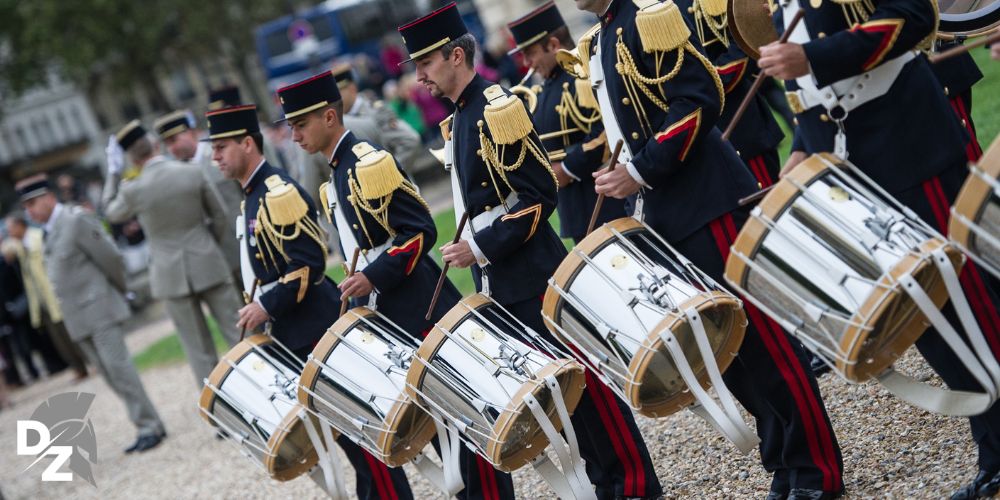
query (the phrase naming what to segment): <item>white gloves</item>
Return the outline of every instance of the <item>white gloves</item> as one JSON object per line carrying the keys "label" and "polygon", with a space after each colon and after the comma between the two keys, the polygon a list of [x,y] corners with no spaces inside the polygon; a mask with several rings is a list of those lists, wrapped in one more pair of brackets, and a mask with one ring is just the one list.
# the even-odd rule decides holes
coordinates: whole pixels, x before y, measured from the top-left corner
{"label": "white gloves", "polygon": [[124,152],[114,135],[111,135],[106,149],[106,153],[109,175],[121,175],[125,169],[125,163]]}

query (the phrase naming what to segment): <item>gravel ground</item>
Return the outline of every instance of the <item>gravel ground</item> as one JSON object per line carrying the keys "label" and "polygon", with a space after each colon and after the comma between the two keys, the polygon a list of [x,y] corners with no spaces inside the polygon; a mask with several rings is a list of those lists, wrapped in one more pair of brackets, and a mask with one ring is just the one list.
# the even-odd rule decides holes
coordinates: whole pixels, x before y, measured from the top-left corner
{"label": "gravel ground", "polygon": [[[68,374],[53,377],[12,394],[14,407],[0,411],[0,449],[5,450],[0,466],[0,484],[5,498],[122,498],[321,498],[322,492],[305,477],[282,484],[269,479],[228,443],[215,440],[211,428],[197,415],[194,382],[186,365],[173,365],[142,373],[143,380],[170,433],[161,446],[143,454],[125,456],[121,451],[136,437],[120,402],[98,376],[73,385]],[[944,498],[975,474],[975,453],[965,420],[932,415],[897,401],[876,385],[850,386],[835,377],[825,376],[820,384],[843,450],[847,498]],[[760,498],[766,494],[770,479],[760,466],[757,452],[742,457],[702,420],[687,412],[656,421],[640,417],[640,425],[669,498]],[[41,483],[40,474],[48,459],[25,472],[33,457],[15,456],[15,421],[27,418],[46,397],[69,390],[97,393],[90,415],[97,432],[99,461],[94,468],[97,488],[82,480],[59,483]],[[514,474],[519,498],[539,498],[553,496],[535,472],[525,468]],[[930,379],[930,371],[912,350],[900,364],[903,370]],[[440,498],[415,471],[407,467],[417,498]],[[144,340],[143,335],[130,336],[130,345]]]}

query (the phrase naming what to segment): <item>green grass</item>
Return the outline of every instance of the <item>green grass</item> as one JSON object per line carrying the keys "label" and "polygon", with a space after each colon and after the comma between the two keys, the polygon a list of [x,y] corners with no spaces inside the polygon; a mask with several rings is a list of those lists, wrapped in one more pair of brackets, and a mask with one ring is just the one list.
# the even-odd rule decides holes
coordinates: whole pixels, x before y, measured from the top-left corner
{"label": "green grass", "polygon": [[1000,133],[1000,116],[997,112],[1000,108],[1000,61],[993,61],[989,56],[989,50],[980,48],[972,50],[973,56],[985,77],[973,88],[973,119],[977,128],[977,134],[980,144],[984,150],[989,146]]}
{"label": "green grass", "polygon": [[[144,371],[159,366],[184,362],[186,358],[184,351],[176,332],[175,332],[157,341],[139,353],[133,356],[132,360],[138,371]],[[208,325],[213,337],[217,353],[220,355],[228,351],[229,349],[219,330],[217,323],[212,318],[208,317]]]}

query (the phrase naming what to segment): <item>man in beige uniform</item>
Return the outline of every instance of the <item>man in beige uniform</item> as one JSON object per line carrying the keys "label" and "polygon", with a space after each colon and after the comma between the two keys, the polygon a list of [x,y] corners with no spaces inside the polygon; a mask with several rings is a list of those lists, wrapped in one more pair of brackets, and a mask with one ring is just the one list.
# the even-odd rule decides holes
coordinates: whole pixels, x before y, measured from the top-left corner
{"label": "man in beige uniform", "polygon": [[126,285],[123,260],[121,255],[99,222],[90,214],[78,207],[62,205],[50,190],[47,179],[40,175],[19,181],[15,187],[30,218],[43,225],[46,234],[44,259],[47,274],[62,308],[66,326],[70,336],[81,348],[126,406],[129,418],[138,430],[138,439],[125,452],[141,452],[157,446],[166,435],[165,429],[142,384],[125,344],[123,322],[131,315],[124,296]]}
{"label": "man in beige uniform", "polygon": [[177,329],[199,388],[218,362],[216,351],[202,308],[203,303],[208,305],[227,342],[234,345],[240,336],[236,328],[237,314],[242,302],[233,287],[231,273],[218,243],[233,234],[218,194],[196,165],[169,160],[155,153],[155,146],[137,120],[125,126],[115,137],[117,144],[128,156],[130,161],[142,169],[138,178],[119,184],[122,159],[109,151],[109,175],[104,197],[105,216],[112,222],[121,221],[136,215],[149,241],[151,257],[150,278],[153,298],[165,300],[166,309]]}
{"label": "man in beige uniform", "polygon": [[44,328],[48,333],[59,354],[75,372],[77,380],[85,378],[88,374],[83,354],[75,343],[71,340],[64,324],[61,309],[45,270],[44,257],[44,233],[42,229],[29,226],[23,214],[16,213],[7,216],[5,220],[7,231],[11,238],[20,242],[17,248],[17,258],[20,263],[25,291],[28,302],[29,315],[32,328],[39,329]]}
{"label": "man in beige uniform", "polygon": [[[200,167],[203,173],[216,189],[221,198],[221,203],[226,215],[227,227],[234,232],[243,197],[242,190],[237,182],[224,177],[218,167],[212,161],[209,143],[200,141],[203,137],[203,132],[197,128],[194,116],[187,110],[178,110],[157,119],[154,124],[154,128],[170,155],[177,160],[194,164]],[[234,237],[227,237],[220,242],[220,246],[227,261],[237,290],[242,294],[238,240]]]}

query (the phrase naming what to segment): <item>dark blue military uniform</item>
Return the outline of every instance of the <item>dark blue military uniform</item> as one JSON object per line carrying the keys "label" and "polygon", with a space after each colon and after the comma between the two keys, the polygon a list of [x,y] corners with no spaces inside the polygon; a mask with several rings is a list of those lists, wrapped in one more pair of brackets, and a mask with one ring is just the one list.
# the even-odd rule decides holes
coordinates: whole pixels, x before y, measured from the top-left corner
{"label": "dark blue military uniform", "polygon": [[[578,242],[584,237],[597,200],[592,173],[602,168],[609,153],[599,110],[584,110],[589,112],[588,120],[595,120],[589,124],[590,130],[583,130],[544,140],[543,145],[550,154],[563,150],[562,168],[578,180],[559,189],[557,209],[559,214],[562,236]],[[576,78],[557,66],[543,84],[533,117],[536,132],[541,135],[564,130],[562,109],[563,93],[568,94],[568,98],[573,104],[577,102]],[[605,198],[597,220],[596,225],[625,216],[624,201]],[[569,120],[569,128],[575,128],[573,121]]]}
{"label": "dark blue military uniform", "polygon": [[315,205],[309,196],[284,170],[272,166],[265,161],[250,180],[244,190],[246,196],[244,213],[248,250],[253,271],[260,283],[258,287],[261,291],[269,283],[278,283],[260,295],[259,301],[270,317],[270,334],[294,352],[309,353],[328,328],[337,320],[340,304],[339,293],[332,281],[325,276],[326,255],[322,246],[310,238],[303,236],[285,242],[284,249],[290,260],[281,258],[271,259],[261,248],[257,214],[268,191],[265,180],[274,176],[295,187],[309,208],[307,217],[315,223],[316,219]]}
{"label": "dark blue military uniform", "polygon": [[[978,161],[982,154],[982,150],[979,144],[974,123],[972,119],[972,86],[984,77],[970,53],[964,53],[931,65],[932,70],[961,124],[966,130],[969,135],[969,141],[966,145],[966,156],[969,161]],[[938,40],[935,45],[935,50],[941,52],[960,45],[958,41],[944,41]]]}
{"label": "dark blue military uniform", "polygon": [[[730,144],[723,142],[717,127],[725,91],[713,65],[691,45],[679,12],[666,17],[655,32],[674,35],[659,46],[644,47],[636,21],[637,6],[630,0],[614,0],[601,19],[600,30],[589,43],[591,57],[600,57],[611,108],[632,153],[632,171],[642,178],[645,221],[705,273],[721,284],[730,246],[747,217],[747,211],[738,207],[738,199],[755,191],[757,184]],[[843,490],[841,454],[815,380],[808,368],[803,347],[751,304],[743,302],[750,323],[736,359],[723,375],[728,388],[756,419],[762,463],[774,476],[772,490],[787,493],[791,487],[832,492]],[[632,93],[637,80],[659,78],[663,82]],[[619,46],[630,55],[619,62]],[[592,71],[592,83],[600,85]],[[606,129],[612,129],[606,115]]]}
{"label": "dark blue military uniform", "polygon": [[[349,228],[337,227],[338,231],[351,231],[363,252],[382,245],[391,239],[393,244],[362,271],[378,292],[376,309],[413,336],[420,338],[462,298],[452,282],[446,280],[430,321],[424,319],[442,268],[428,255],[437,238],[437,229],[427,207],[420,200],[401,190],[394,191],[388,210],[388,224],[396,233],[392,236],[370,213],[354,208],[348,198],[351,192],[349,182],[358,159],[351,149],[361,141],[349,130],[334,152],[330,166],[341,206]],[[360,305],[368,304],[368,296],[354,299]]]}
{"label": "dark blue military uniform", "polygon": [[[919,55],[904,65],[887,93],[851,111],[844,122],[849,160],[931,226],[946,234],[949,210],[966,176],[968,133],[957,119],[923,55]],[[823,1],[818,8],[806,1],[800,6],[805,9],[804,22],[810,38],[803,46],[815,79],[820,87],[875,69],[883,63],[914,49],[934,31],[936,18],[934,6],[927,0],[883,0],[862,19],[848,19],[838,4]],[[994,346],[1000,345],[1000,317],[997,312],[997,296],[970,260],[965,266],[960,277],[965,292],[987,339]],[[928,328],[915,345],[951,389],[980,391],[979,386],[933,328]],[[979,469],[992,475],[1000,471],[1000,409],[995,405],[984,414],[970,418],[973,437],[979,446]],[[832,150],[837,128],[822,105],[798,112],[798,139],[808,153]],[[955,311],[949,303],[943,312],[953,325],[959,324]],[[780,9],[774,17],[780,34],[784,24]],[[796,82],[785,82],[788,89],[798,89]]]}
{"label": "dark blue military uniform", "polygon": [[[724,108],[716,126],[724,131],[730,124],[737,109],[753,84],[753,79],[760,71],[755,62],[733,40],[726,23],[722,27],[721,38],[714,33],[705,19],[695,17],[696,2],[700,4],[701,0],[675,0],[692,30],[691,43],[700,48],[717,69],[725,92]],[[762,93],[758,93],[752,99],[746,111],[728,139],[763,189],[777,182],[781,166],[777,148],[784,136]],[[697,29],[698,23],[702,23],[701,30]],[[704,40],[699,36],[699,32],[703,34]]]}

